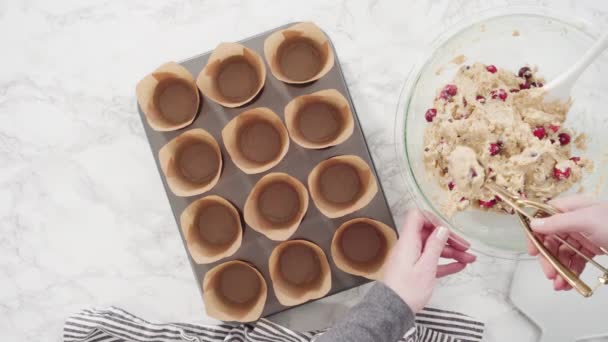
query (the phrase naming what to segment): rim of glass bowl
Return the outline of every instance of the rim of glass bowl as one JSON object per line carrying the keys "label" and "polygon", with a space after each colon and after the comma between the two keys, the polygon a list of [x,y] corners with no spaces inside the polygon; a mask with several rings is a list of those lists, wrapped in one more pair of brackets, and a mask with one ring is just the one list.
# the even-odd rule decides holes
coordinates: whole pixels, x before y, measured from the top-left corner
{"label": "rim of glass bowl", "polygon": [[509,250],[491,246],[476,238],[468,237],[466,233],[451,224],[444,214],[435,208],[429,198],[421,191],[410,165],[405,130],[408,112],[412,94],[418,83],[421,72],[427,65],[441,47],[451,39],[471,27],[495,18],[519,15],[524,16],[541,17],[561,22],[567,25],[575,27],[593,39],[600,35],[597,29],[589,22],[582,18],[565,14],[542,6],[503,6],[483,10],[457,19],[454,23],[450,25],[429,44],[422,57],[410,70],[402,87],[395,117],[395,148],[401,171],[400,173],[407,186],[407,190],[410,194],[418,208],[434,213],[444,225],[448,226],[454,232],[472,241],[471,250],[489,256],[504,259],[514,259],[531,258],[523,251]]}

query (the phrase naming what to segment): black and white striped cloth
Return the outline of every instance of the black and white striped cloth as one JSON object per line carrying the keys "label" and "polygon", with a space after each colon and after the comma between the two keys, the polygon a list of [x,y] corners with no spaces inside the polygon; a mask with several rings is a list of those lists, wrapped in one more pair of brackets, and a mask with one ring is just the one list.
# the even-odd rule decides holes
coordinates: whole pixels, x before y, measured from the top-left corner
{"label": "black and white striped cloth", "polygon": [[[303,342],[314,341],[315,337],[320,335],[325,331],[296,332],[265,319],[249,324],[225,324],[209,326],[180,323],[167,323],[163,324],[155,323],[144,320],[118,308],[112,307],[106,309],[91,309],[83,310],[67,319],[64,326],[63,337],[64,342],[173,342],[177,341],[200,342]],[[459,341],[468,342],[481,341],[484,330],[484,324],[464,314],[431,308],[424,308],[416,317],[417,327],[407,332],[401,341],[408,342],[454,342]]]}

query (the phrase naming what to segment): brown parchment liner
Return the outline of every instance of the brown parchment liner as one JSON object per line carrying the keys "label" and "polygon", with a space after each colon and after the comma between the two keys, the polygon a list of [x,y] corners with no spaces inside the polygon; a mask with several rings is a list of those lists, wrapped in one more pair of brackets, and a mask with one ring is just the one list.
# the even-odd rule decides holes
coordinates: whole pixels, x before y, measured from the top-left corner
{"label": "brown parchment liner", "polygon": [[[284,110],[286,126],[290,136],[295,143],[305,148],[314,149],[321,149],[337,145],[342,143],[352,135],[354,127],[353,116],[348,101],[341,93],[334,89],[328,89],[297,97],[288,103]],[[323,142],[314,142],[307,139],[301,132],[298,126],[299,111],[309,105],[314,103],[325,103],[335,108],[340,117],[341,123],[340,131],[333,139]]]}
{"label": "brown parchment liner", "polygon": [[[245,222],[252,228],[272,240],[278,241],[282,241],[286,240],[293,235],[298,228],[308,208],[309,199],[306,187],[297,179],[285,173],[269,173],[260,179],[254,186],[247,198],[243,209]],[[265,188],[270,185],[279,182],[283,182],[288,184],[294,189],[298,196],[300,207],[296,214],[290,221],[283,224],[279,224],[268,221],[260,212],[258,208],[258,201],[260,196]]]}
{"label": "brown parchment liner", "polygon": [[[388,256],[390,251],[397,240],[397,236],[394,230],[382,222],[367,218],[355,218],[344,223],[335,231],[331,244],[331,254],[335,264],[338,268],[347,273],[365,277],[372,280],[377,280],[381,279],[383,274],[385,261]],[[374,259],[364,263],[353,260],[347,257],[344,252],[342,246],[343,241],[342,237],[345,232],[354,225],[359,223],[367,224],[374,228],[381,238],[383,239],[381,249]]]}
{"label": "brown parchment liner", "polygon": [[[287,130],[278,115],[268,108],[264,107],[259,107],[244,111],[231,120],[222,130],[221,134],[227,151],[233,161],[239,169],[248,174],[257,174],[268,170],[277,165],[283,158],[286,154],[289,148],[289,136]],[[256,121],[265,121],[274,127],[278,132],[280,136],[281,144],[280,152],[274,159],[264,163],[260,163],[247,159],[240,150],[238,141],[240,130],[247,125]]]}
{"label": "brown parchment liner", "polygon": [[[264,54],[270,68],[271,73],[278,79],[284,82],[294,84],[302,84],[311,82],[319,79],[328,73],[334,65],[334,57],[333,50],[331,49],[329,40],[322,30],[312,22],[301,22],[283,30],[277,31],[268,36],[264,42]],[[308,79],[299,81],[290,79],[282,71],[278,59],[278,52],[282,43],[297,37],[308,38],[316,44],[320,53],[322,54],[323,66],[316,75]]]}
{"label": "brown parchment liner", "polygon": [[[243,235],[242,230],[241,219],[238,211],[228,200],[216,195],[210,195],[197,200],[191,203],[182,213],[180,217],[180,225],[190,254],[196,263],[201,264],[211,263],[232,255],[238,250],[241,245]],[[236,233],[231,242],[221,245],[215,245],[205,240],[201,235],[198,225],[199,215],[201,210],[212,205],[220,205],[228,209],[231,213],[236,223]]]}
{"label": "brown parchment liner", "polygon": [[[198,112],[201,100],[199,92],[194,79],[190,72],[182,66],[174,62],[167,62],[145,77],[136,85],[136,94],[137,100],[146,118],[149,125],[156,131],[173,131],[187,126],[192,123]],[[173,81],[179,81],[181,80],[191,86],[193,94],[196,98],[196,103],[195,110],[188,115],[189,119],[180,123],[173,123],[166,119],[161,112],[156,103],[156,99],[162,86]]]}
{"label": "brown parchment liner", "polygon": [[[371,201],[378,191],[378,186],[375,178],[369,166],[364,160],[357,156],[353,155],[345,155],[329,158],[317,164],[308,176],[308,187],[313,201],[321,213],[330,218],[336,218],[341,217],[356,211],[366,206]],[[362,189],[357,200],[347,205],[333,203],[324,198],[319,187],[319,179],[322,173],[329,167],[341,163],[349,165],[357,171]]]}
{"label": "brown parchment liner", "polygon": [[[217,265],[206,273],[203,282],[203,297],[206,313],[211,317],[225,321],[248,322],[254,321],[260,318],[267,298],[267,284],[261,273],[253,266],[246,262],[238,260],[233,260]],[[257,298],[249,302],[238,305],[227,301],[221,293],[217,286],[221,273],[227,268],[237,264],[249,267],[257,276],[260,283],[260,290]]]}
{"label": "brown parchment liner", "polygon": [[[216,185],[220,177],[222,169],[222,159],[220,147],[214,137],[206,131],[199,128],[186,131],[173,139],[159,150],[159,161],[163,172],[167,180],[169,187],[176,196],[184,197],[197,195],[208,191]],[[207,144],[214,149],[218,157],[218,168],[214,177],[207,182],[203,183],[194,183],[185,178],[178,169],[177,157],[181,150],[188,145],[196,142],[202,142]]]}
{"label": "brown parchment liner", "polygon": [[[266,68],[262,58],[254,51],[238,43],[220,43],[213,51],[210,56],[207,63],[197,77],[196,84],[203,94],[215,102],[226,107],[233,108],[241,106],[249,102],[256,97],[265,84],[266,76]],[[218,73],[223,61],[236,56],[243,56],[256,71],[258,78],[258,85],[255,92],[248,98],[244,100],[236,102],[231,101],[223,96],[218,89],[216,82]]]}
{"label": "brown parchment liner", "polygon": [[[325,254],[321,248],[314,243],[304,240],[289,240],[281,243],[274,248],[269,259],[269,271],[274,291],[278,300],[282,305],[289,306],[293,306],[315,299],[324,297],[330,290],[332,285],[331,274],[331,270]],[[318,258],[320,269],[319,277],[315,281],[310,283],[305,286],[299,286],[287,282],[281,274],[279,262],[281,254],[287,249],[295,245],[302,245],[312,250]]]}

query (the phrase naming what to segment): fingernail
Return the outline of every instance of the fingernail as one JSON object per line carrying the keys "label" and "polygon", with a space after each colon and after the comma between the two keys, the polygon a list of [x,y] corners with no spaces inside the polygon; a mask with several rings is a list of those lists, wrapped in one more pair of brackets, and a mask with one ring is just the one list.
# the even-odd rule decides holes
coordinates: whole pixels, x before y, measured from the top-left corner
{"label": "fingernail", "polygon": [[436,228],[436,237],[441,240],[447,240],[448,230],[447,228],[443,226],[440,226]]}
{"label": "fingernail", "polygon": [[539,228],[543,226],[544,226],[545,222],[543,219],[532,219],[530,223],[533,229],[534,228]]}

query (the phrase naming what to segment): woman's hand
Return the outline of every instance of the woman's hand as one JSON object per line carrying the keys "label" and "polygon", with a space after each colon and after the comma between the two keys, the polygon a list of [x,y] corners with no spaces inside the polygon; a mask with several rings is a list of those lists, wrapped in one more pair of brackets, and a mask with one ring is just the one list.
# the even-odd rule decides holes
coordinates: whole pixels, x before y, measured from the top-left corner
{"label": "woman's hand", "polygon": [[[459,272],[464,269],[466,265],[475,261],[477,257],[467,252],[470,244],[455,235],[451,234],[446,227],[437,227],[432,223],[418,210],[412,210],[408,214],[399,239],[393,248],[385,268],[383,282],[403,299],[413,312],[417,312],[423,308],[429,300],[438,278]],[[455,261],[444,265],[438,265],[440,257],[452,259]]]}
{"label": "woman's hand", "polygon": [[[600,202],[581,196],[573,196],[554,200],[549,203],[564,212],[547,218],[532,220],[531,227],[547,249],[560,260],[560,262],[580,276],[586,265],[586,260],[574,252],[567,246],[559,242],[554,235],[558,235],[591,258],[604,253],[599,247],[608,247],[608,202]],[[538,259],[547,278],[553,280],[554,290],[570,290],[571,286],[557,272],[543,256]],[[532,255],[538,255],[540,251],[528,240],[528,252]]]}

